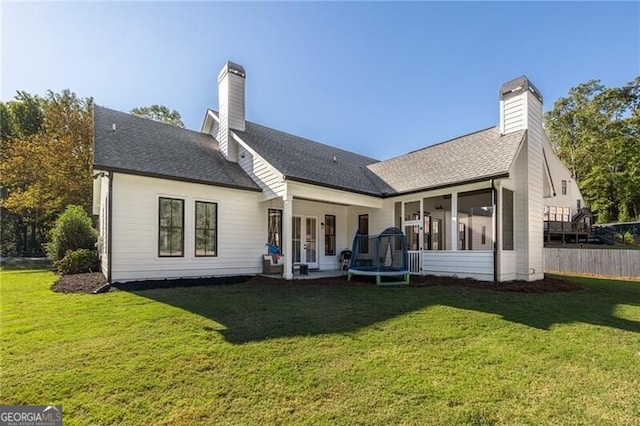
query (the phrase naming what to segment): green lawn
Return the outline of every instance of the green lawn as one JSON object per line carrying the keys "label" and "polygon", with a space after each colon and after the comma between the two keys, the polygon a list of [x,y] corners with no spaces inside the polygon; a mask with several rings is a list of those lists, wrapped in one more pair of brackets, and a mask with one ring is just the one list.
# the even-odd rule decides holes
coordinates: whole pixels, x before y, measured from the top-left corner
{"label": "green lawn", "polygon": [[453,287],[406,288],[291,286],[252,284],[107,293],[101,295],[55,294],[48,289],[56,277],[47,271],[1,271],[0,404],[62,404],[66,424],[434,424],[638,424],[640,417],[640,283],[582,278],[575,278],[586,290],[559,294],[514,294]]}

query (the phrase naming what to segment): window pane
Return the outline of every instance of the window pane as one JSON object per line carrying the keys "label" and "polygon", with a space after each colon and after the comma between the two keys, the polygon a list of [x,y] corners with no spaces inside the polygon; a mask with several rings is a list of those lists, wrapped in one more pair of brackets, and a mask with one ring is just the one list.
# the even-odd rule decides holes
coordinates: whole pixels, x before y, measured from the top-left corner
{"label": "window pane", "polygon": [[215,230],[209,230],[208,232],[207,230],[206,247],[206,251],[208,255],[215,255],[216,253],[216,234]]}
{"label": "window pane", "polygon": [[335,236],[336,231],[335,226],[335,222],[336,220],[334,215],[325,215],[325,255],[332,256],[336,254],[335,241],[336,241]]}
{"label": "window pane", "polygon": [[459,225],[458,250],[489,250],[493,249],[493,242],[491,237],[493,232],[493,195],[492,191],[488,189],[466,192],[458,194],[458,221]]}
{"label": "window pane", "polygon": [[183,213],[184,201],[179,199],[159,198],[159,223],[158,246],[158,256],[183,256]]}
{"label": "window pane", "polygon": [[171,226],[171,200],[160,198],[160,226]]}
{"label": "window pane", "polygon": [[282,211],[275,209],[268,209],[268,243],[273,245],[281,249],[282,222]]}
{"label": "window pane", "polygon": [[402,207],[402,203],[400,202],[395,202],[394,205],[394,221],[395,227],[399,229],[401,228],[402,218],[401,211]]}
{"label": "window pane", "polygon": [[196,230],[195,236],[196,242],[195,241],[196,247],[196,255],[199,256],[204,256],[205,254],[206,243],[205,236],[205,231],[201,230]]}
{"label": "window pane", "polygon": [[208,227],[212,229],[215,229],[217,220],[217,204],[213,203],[209,204],[209,205],[207,217],[208,217]]}
{"label": "window pane", "polygon": [[418,220],[420,219],[420,203],[419,201],[416,201],[412,202],[406,202],[405,205],[405,221]]}
{"label": "window pane", "polygon": [[166,256],[170,255],[170,229],[162,228],[161,227],[159,237],[159,254],[162,256]]}
{"label": "window pane", "polygon": [[[368,235],[369,231],[368,230],[368,214],[359,215],[359,221],[358,219],[359,227],[358,232],[364,235]],[[360,240],[359,253],[369,253],[369,243],[368,238],[361,238]]]}
{"label": "window pane", "polygon": [[199,229],[205,228],[206,224],[206,204],[200,202],[196,202],[195,207],[196,205],[196,213],[195,211],[196,219],[196,228],[201,228]]}
{"label": "window pane", "polygon": [[[502,193],[502,246],[503,250],[514,250],[514,233],[513,210],[513,192],[503,188]],[[555,208],[551,206],[551,220],[555,220]]]}
{"label": "window pane", "polygon": [[200,202],[196,202],[196,215],[195,238],[195,252],[196,256],[216,256],[217,254],[216,228],[217,222],[217,203]]}
{"label": "window pane", "polygon": [[171,255],[178,256],[182,255],[182,228],[172,228],[171,235]]}

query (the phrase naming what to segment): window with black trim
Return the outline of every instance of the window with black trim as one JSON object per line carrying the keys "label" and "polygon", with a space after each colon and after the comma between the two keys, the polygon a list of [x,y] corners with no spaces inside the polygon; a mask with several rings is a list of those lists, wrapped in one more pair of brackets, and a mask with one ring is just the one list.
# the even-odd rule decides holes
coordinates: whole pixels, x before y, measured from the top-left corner
{"label": "window with black trim", "polygon": [[[363,214],[358,216],[358,232],[359,234],[368,236],[369,230],[369,218],[368,214]],[[368,253],[369,251],[368,242],[368,238],[361,238],[360,241],[359,253]]]}
{"label": "window with black trim", "polygon": [[268,243],[282,250],[282,210],[276,209],[268,209]]}
{"label": "window with black trim", "polygon": [[514,250],[514,207],[513,203],[514,199],[514,192],[503,188],[502,191],[502,250]]}
{"label": "window with black trim", "polygon": [[324,226],[325,234],[325,256],[332,256],[336,255],[336,215],[325,215],[325,228]]}
{"label": "window with black trim", "polygon": [[158,257],[180,257],[184,256],[184,200],[159,197],[159,224]]}
{"label": "window with black trim", "polygon": [[562,195],[566,195],[567,193],[567,182],[566,180],[562,180],[561,183],[561,187]]}
{"label": "window with black trim", "polygon": [[195,257],[213,256],[217,256],[217,203],[198,201],[195,202]]}

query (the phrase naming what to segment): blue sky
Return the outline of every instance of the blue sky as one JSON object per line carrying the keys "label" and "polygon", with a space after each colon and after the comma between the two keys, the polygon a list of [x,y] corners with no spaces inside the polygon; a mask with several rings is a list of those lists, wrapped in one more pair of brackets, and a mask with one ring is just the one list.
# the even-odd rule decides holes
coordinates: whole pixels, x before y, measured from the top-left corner
{"label": "blue sky", "polygon": [[640,75],[640,3],[634,2],[476,2],[274,3],[169,2],[89,3],[26,3],[0,2],[2,18],[2,100],[10,100],[18,89],[38,94],[67,88],[84,97],[93,96],[97,104],[123,111],[157,103],[179,111],[187,127],[198,131],[207,108],[217,109],[217,73],[228,59],[243,65],[247,72],[247,120],[381,159],[388,158],[498,123],[498,90],[502,83],[525,73],[543,93],[546,111],[573,86],[591,79],[601,79],[606,86],[620,86]]}

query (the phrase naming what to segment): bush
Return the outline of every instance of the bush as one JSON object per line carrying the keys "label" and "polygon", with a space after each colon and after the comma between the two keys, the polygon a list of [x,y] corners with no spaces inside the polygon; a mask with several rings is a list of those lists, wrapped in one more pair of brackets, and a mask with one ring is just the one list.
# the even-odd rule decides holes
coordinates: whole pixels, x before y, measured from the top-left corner
{"label": "bush", "polygon": [[630,231],[626,231],[623,237],[624,244],[635,244],[635,239],[633,235]]}
{"label": "bush", "polygon": [[64,275],[74,274],[86,272],[92,272],[98,269],[99,264],[96,250],[80,249],[74,251],[71,250],[67,251],[65,256],[59,261],[55,262],[55,266],[58,271],[59,272]]}
{"label": "bush", "polygon": [[68,251],[75,251],[79,249],[87,249],[91,250],[95,249],[96,237],[96,233],[92,227],[90,218],[81,206],[73,205],[69,205],[56,221],[54,226],[50,233],[50,242],[46,246],[48,256],[55,264],[66,256]]}

